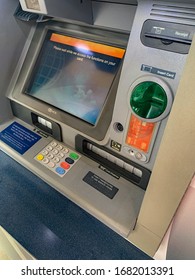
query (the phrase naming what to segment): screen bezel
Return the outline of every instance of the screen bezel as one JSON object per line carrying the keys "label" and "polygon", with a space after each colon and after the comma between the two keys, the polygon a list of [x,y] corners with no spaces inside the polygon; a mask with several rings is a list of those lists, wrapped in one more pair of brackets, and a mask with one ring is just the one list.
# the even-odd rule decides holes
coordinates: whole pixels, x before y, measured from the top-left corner
{"label": "screen bezel", "polygon": [[[97,122],[101,113],[116,74],[118,71],[125,52],[125,48],[118,48],[108,45],[78,38],[79,37],[68,36],[63,33],[50,30],[48,30],[36,61],[30,76],[26,84],[23,93],[31,96],[36,99],[40,100],[55,108],[71,115],[94,126]],[[54,68],[55,73],[54,80],[58,79],[62,79],[63,83],[59,84],[59,80],[53,84],[52,81],[53,77],[49,77],[46,84],[43,79],[43,84],[37,89],[36,83],[43,77],[46,78],[45,71],[43,67],[47,67],[50,72],[53,63],[57,63],[53,59],[50,68],[48,65],[48,58],[46,59],[49,50],[49,60],[54,53],[58,62],[60,56],[66,57],[65,62],[61,66],[59,72]],[[73,72],[72,71],[68,79],[66,77],[70,74],[69,64],[70,60],[74,67],[74,73],[77,71],[78,75],[85,75],[84,82],[78,84],[76,76]],[[85,94],[85,91],[77,93],[77,87],[85,87],[88,89],[94,88],[89,98],[86,99],[85,95],[81,96],[81,94]],[[84,108],[84,114],[88,114],[88,117],[79,113],[79,107],[83,104]],[[116,63],[115,69],[106,62],[110,59]],[[66,106],[67,102],[71,102],[73,107],[77,106],[78,110],[73,111],[70,106]],[[97,56],[101,58],[102,62],[94,62]],[[58,89],[63,86],[63,96],[61,91],[56,91],[56,86]],[[108,80],[107,84],[98,91],[99,87],[103,84]],[[94,105],[94,102],[98,101],[98,95],[101,100],[99,104]],[[89,71],[89,67],[93,67],[95,68],[93,72]],[[80,47],[81,45],[89,49],[86,51]],[[93,110],[98,111],[98,113],[93,114]],[[61,103],[56,99],[61,98]],[[69,90],[72,86],[71,95]],[[66,89],[65,89],[68,85],[68,94]],[[100,76],[97,79],[98,71]],[[74,54],[78,52],[79,56]],[[81,54],[83,58],[81,63]],[[46,86],[47,90],[43,90]],[[48,98],[49,91],[51,93]],[[51,85],[48,87],[48,83]],[[93,87],[95,82],[95,87]]]}
{"label": "screen bezel", "polygon": [[49,29],[55,32],[60,32],[66,35],[86,40],[90,40],[95,42],[126,49],[129,34],[112,31],[103,30],[86,26],[82,26],[71,24],[53,22],[38,25],[35,31],[25,55],[23,55],[23,60],[21,64],[19,72],[12,90],[8,97],[12,100],[26,107],[33,112],[36,112],[60,124],[61,123],[71,127],[86,136],[92,137],[94,139],[100,141],[104,139],[110,124],[112,116],[115,99],[122,65],[122,60],[118,71],[114,79],[108,94],[101,112],[94,126],[53,106],[36,99],[29,95],[26,95],[25,90],[31,76],[44,40]]}

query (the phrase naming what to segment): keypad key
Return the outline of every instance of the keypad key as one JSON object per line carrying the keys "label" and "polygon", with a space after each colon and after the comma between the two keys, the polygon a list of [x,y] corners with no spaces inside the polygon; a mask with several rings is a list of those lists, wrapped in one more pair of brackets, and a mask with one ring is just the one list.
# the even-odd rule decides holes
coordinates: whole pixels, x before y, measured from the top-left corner
{"label": "keypad key", "polygon": [[58,145],[56,148],[56,149],[61,150],[63,149],[63,146],[62,145]]}
{"label": "keypad key", "polygon": [[46,150],[43,150],[42,153],[42,155],[46,156],[47,155],[50,153]]}
{"label": "keypad key", "polygon": [[48,164],[49,163],[49,159],[48,158],[44,158],[42,162],[45,164]]}
{"label": "keypad key", "polygon": [[38,154],[36,157],[38,161],[42,161],[44,158],[45,157],[41,154]]}
{"label": "keypad key", "polygon": [[69,157],[68,156],[65,160],[67,163],[72,164],[75,162],[74,160]]}
{"label": "keypad key", "polygon": [[55,163],[53,162],[49,162],[48,165],[50,168],[54,168],[55,167]]}
{"label": "keypad key", "polygon": [[53,147],[56,147],[58,144],[56,142],[52,142],[50,145]]}
{"label": "keypad key", "polygon": [[67,162],[63,162],[59,165],[66,170],[70,168],[70,166]]}
{"label": "keypad key", "polygon": [[77,160],[79,157],[79,155],[73,152],[71,152],[69,156],[71,158],[74,160]]}
{"label": "keypad key", "polygon": [[56,149],[54,149],[50,152],[54,155],[57,155],[59,151]]}
{"label": "keypad key", "polygon": [[60,162],[60,158],[58,157],[54,157],[53,162],[55,163],[59,163]]}
{"label": "keypad key", "polygon": [[63,147],[62,152],[66,154],[69,153],[69,149],[68,148],[64,148]]}
{"label": "keypad key", "polygon": [[50,152],[51,150],[52,152],[53,148],[50,144],[50,146],[48,146],[47,145],[46,150]]}
{"label": "keypad key", "polygon": [[53,159],[54,157],[54,155],[52,154],[50,154],[46,157],[49,159]]}
{"label": "keypad key", "polygon": [[63,158],[65,157],[65,153],[61,152],[58,154],[58,157]]}
{"label": "keypad key", "polygon": [[60,175],[64,175],[66,173],[65,169],[61,168],[63,167],[58,167],[54,170]]}

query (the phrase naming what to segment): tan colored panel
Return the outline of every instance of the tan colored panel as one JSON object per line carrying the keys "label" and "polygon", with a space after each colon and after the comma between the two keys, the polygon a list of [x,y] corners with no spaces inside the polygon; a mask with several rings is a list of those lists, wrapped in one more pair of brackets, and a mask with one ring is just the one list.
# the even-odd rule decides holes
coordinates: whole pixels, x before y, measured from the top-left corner
{"label": "tan colored panel", "polygon": [[156,240],[153,239],[153,234],[161,240],[165,233],[193,175],[195,171],[195,39],[194,39],[180,83],[162,140],[153,171],[144,199],[138,219],[138,223],[151,232],[150,244],[143,244],[144,235],[140,234],[138,228],[137,237],[135,233],[129,236],[129,240],[136,241],[136,245],[145,251],[150,253],[158,248],[157,247]]}

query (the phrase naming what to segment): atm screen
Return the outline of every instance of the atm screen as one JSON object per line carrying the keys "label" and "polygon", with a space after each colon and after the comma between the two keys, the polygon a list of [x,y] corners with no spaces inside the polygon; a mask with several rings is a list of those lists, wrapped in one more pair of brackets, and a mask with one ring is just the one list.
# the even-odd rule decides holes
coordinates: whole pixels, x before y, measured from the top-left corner
{"label": "atm screen", "polygon": [[98,42],[90,41],[68,36],[49,30],[47,34],[35,64],[25,91],[26,94],[53,106],[82,120],[92,125],[95,125],[103,108],[111,86],[124,55],[125,49],[103,44]]}

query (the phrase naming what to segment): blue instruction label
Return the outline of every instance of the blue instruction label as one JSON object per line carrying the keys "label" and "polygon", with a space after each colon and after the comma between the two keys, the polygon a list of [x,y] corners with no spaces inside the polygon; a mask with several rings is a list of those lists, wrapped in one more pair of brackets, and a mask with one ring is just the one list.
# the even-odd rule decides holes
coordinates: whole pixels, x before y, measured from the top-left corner
{"label": "blue instruction label", "polygon": [[1,132],[0,133],[0,140],[1,140],[12,148],[16,151],[21,154],[23,154],[32,147],[35,143],[41,139],[41,137],[35,133],[16,122],[14,122],[6,128]]}

